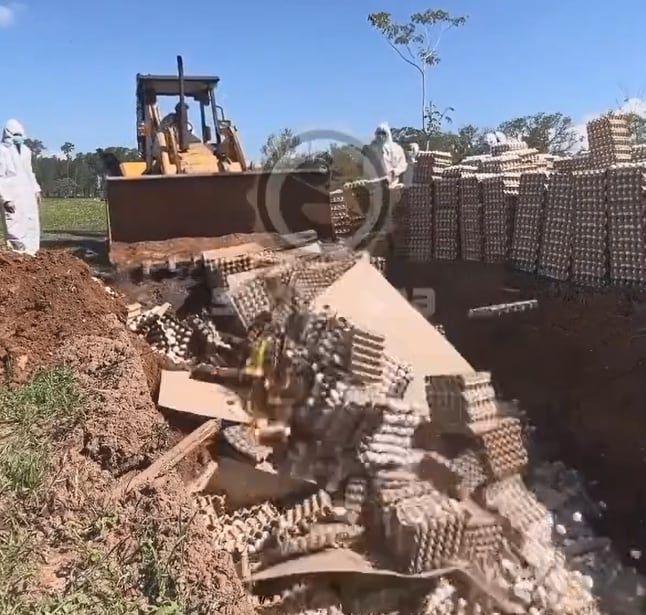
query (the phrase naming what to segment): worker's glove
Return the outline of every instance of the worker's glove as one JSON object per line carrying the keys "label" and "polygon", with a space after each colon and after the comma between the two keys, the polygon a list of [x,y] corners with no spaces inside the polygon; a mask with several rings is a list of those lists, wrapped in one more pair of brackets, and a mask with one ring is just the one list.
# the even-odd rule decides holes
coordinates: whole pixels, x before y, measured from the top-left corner
{"label": "worker's glove", "polygon": [[5,211],[8,213],[15,213],[15,206],[14,202],[6,201],[3,206]]}

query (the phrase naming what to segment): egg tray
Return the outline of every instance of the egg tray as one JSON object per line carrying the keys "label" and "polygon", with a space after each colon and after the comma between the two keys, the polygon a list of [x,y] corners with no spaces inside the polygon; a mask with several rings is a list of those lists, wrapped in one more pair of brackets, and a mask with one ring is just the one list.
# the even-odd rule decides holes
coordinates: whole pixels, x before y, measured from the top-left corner
{"label": "egg tray", "polygon": [[410,364],[400,361],[391,355],[384,352],[381,358],[382,366],[382,379],[379,391],[389,397],[403,399],[410,384],[414,378],[414,371]]}
{"label": "egg tray", "polygon": [[460,375],[437,375],[425,377],[426,389],[426,397],[432,420],[437,422],[439,429],[444,433],[464,433],[469,425],[494,418],[498,413],[495,392],[491,383],[491,374],[487,372],[474,372]]}
{"label": "egg tray", "polygon": [[208,251],[202,253],[207,282],[210,287],[228,288],[227,276],[248,271],[257,266],[251,254],[246,254],[230,257],[211,258]]}
{"label": "egg tray", "polygon": [[369,487],[368,480],[364,477],[357,477],[355,476],[348,479],[345,485],[344,492],[344,505],[347,517],[352,524],[356,523],[363,517],[364,507],[367,501],[369,493]]}
{"label": "egg tray", "polygon": [[494,427],[478,434],[477,441],[481,447],[484,466],[489,478],[499,480],[523,472],[527,466],[528,460],[527,451],[524,443],[522,426],[519,420],[515,418],[510,417],[498,419]]}
{"label": "egg tray", "polygon": [[510,196],[506,195],[506,179],[500,176],[486,178],[482,182],[483,224],[483,255],[485,262],[492,263],[502,262],[507,259],[511,243],[513,215],[515,200]]}
{"label": "egg tray", "polygon": [[365,384],[381,382],[383,377],[382,358],[384,354],[384,350],[385,340],[384,336],[361,328],[352,324],[350,334],[350,371],[354,380],[358,383]]}
{"label": "egg tray", "polygon": [[510,259],[514,267],[522,271],[532,273],[536,272],[541,237],[544,219],[548,177],[547,173],[540,172],[523,174],[520,179],[518,203],[515,212],[510,253]]}

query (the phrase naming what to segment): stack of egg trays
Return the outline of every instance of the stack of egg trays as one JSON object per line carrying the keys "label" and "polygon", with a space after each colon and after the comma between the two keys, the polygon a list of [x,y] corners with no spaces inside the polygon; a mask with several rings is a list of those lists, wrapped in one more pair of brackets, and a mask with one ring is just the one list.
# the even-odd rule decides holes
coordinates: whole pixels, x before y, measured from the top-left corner
{"label": "stack of egg trays", "polygon": [[397,256],[410,262],[429,262],[432,258],[433,196],[433,186],[429,184],[414,184],[405,188],[401,200],[394,210],[393,215],[396,231],[395,249]]}
{"label": "stack of egg trays", "polygon": [[605,285],[607,280],[608,270],[607,204],[606,197],[606,169],[595,169],[573,173],[575,199],[576,205],[573,210],[573,228],[572,281],[577,284],[598,287]]}
{"label": "stack of egg trays", "polygon": [[572,216],[574,204],[573,176],[568,173],[554,173],[550,178],[545,213],[545,222],[540,250],[538,271],[539,275],[561,281],[568,281],[570,274],[572,251]]}
{"label": "stack of egg trays", "polygon": [[433,239],[434,257],[439,260],[456,260],[458,256],[458,226],[459,192],[458,178],[452,177],[439,177],[434,182],[434,209]]}
{"label": "stack of egg trays", "polygon": [[520,179],[519,194],[513,227],[511,251],[510,256],[512,266],[519,270],[534,274],[537,268],[541,234],[544,222],[545,207],[547,192],[548,173],[543,172],[523,173]]}
{"label": "stack of egg trays", "polygon": [[482,211],[480,179],[476,174],[464,174],[459,180],[459,206],[460,238],[461,258],[465,260],[482,261],[483,251]]}
{"label": "stack of egg trays", "polygon": [[646,206],[645,194],[646,188],[646,168],[643,163],[625,163],[609,167],[607,177],[608,235],[610,280],[612,284],[625,285],[642,285],[646,283],[646,261],[645,228]]}

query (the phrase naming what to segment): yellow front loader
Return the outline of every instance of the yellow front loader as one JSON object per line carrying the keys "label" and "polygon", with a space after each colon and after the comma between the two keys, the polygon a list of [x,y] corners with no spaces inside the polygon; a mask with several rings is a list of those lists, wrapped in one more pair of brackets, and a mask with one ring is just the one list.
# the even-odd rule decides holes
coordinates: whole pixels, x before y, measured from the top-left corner
{"label": "yellow front loader", "polygon": [[[141,161],[119,163],[116,172],[107,178],[106,193],[111,261],[118,245],[185,238],[209,238],[232,234],[269,231],[287,234],[312,229],[322,238],[330,238],[332,234],[329,200],[329,169],[269,170],[251,168],[243,151],[237,129],[224,115],[222,108],[216,103],[215,92],[220,78],[213,76],[184,76],[182,57],[178,56],[178,74],[168,76],[138,74],[136,80],[137,118],[137,140]],[[173,97],[177,103],[174,112],[161,118],[158,97]],[[199,134],[195,134],[189,116],[189,101],[199,109]]]}

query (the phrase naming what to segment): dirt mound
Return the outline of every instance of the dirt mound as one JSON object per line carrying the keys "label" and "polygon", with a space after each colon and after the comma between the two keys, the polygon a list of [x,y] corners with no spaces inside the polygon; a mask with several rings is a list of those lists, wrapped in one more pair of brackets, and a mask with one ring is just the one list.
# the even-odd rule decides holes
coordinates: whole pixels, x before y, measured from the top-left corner
{"label": "dirt mound", "polygon": [[115,314],[125,319],[125,310],[120,301],[111,296],[100,282],[93,280],[90,269],[80,260],[66,253],[44,251],[35,257],[24,256],[8,251],[0,251],[0,379],[13,382],[22,382],[38,368],[49,365],[55,350],[68,338],[75,335],[106,335],[106,324],[102,317],[107,314]]}
{"label": "dirt mound", "polygon": [[[608,508],[602,530],[619,542],[624,554],[630,549],[646,549],[646,534],[641,517],[646,504],[646,484],[638,479],[646,470],[645,444],[646,434],[644,359],[646,355],[646,305],[631,294],[617,289],[593,290],[562,289],[537,278],[508,271],[499,266],[457,262],[426,264],[422,270],[411,268],[394,272],[395,283],[432,287],[436,292],[436,320],[445,326],[448,338],[475,368],[491,371],[498,388],[505,397],[518,399],[537,427],[542,442],[550,446],[553,456],[579,468],[592,485],[594,495],[607,503]],[[532,298],[540,300],[538,311],[483,321],[467,319],[468,308]]]}
{"label": "dirt mound", "polygon": [[[216,551],[208,532],[200,520],[196,518],[182,482],[176,473],[170,472],[163,478],[116,501],[112,496],[123,474],[130,471],[132,476],[168,448],[170,432],[151,400],[139,354],[121,324],[114,317],[105,337],[89,336],[69,339],[55,356],[55,362],[72,368],[86,397],[84,418],[57,443],[51,457],[45,509],[37,519],[42,537],[39,551],[44,562],[37,578],[40,592],[73,592],[73,579],[86,564],[87,553],[95,550],[119,571],[122,593],[139,604],[158,603],[182,595],[188,601],[187,612],[245,614],[254,612],[227,555]],[[165,582],[160,586],[160,574]]]}

